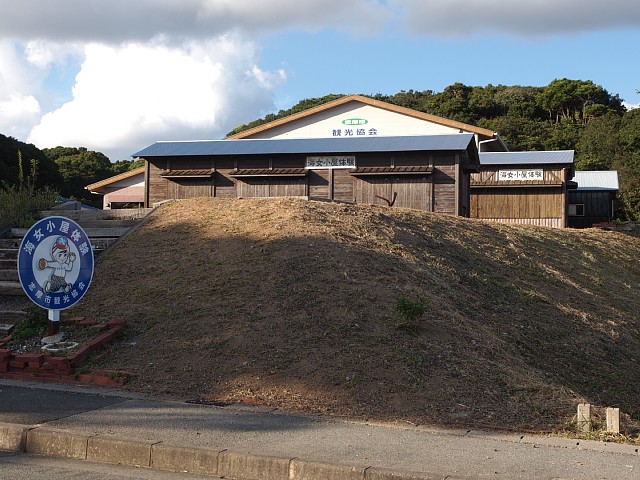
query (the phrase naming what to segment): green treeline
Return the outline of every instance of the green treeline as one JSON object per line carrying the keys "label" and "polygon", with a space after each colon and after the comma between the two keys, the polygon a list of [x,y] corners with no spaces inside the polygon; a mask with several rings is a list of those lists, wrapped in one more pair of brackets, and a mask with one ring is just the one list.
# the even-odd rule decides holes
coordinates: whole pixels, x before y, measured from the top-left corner
{"label": "green treeline", "polygon": [[33,145],[0,134],[0,190],[11,191],[16,188],[25,187],[24,179],[29,178],[29,188],[39,190],[46,188],[56,192],[59,196],[81,201],[86,204],[102,208],[102,198],[87,191],[85,187],[90,184],[127,171],[142,166],[142,160],[132,161],[124,160],[113,163],[102,153],[88,150],[83,147],[58,147],[40,150]]}
{"label": "green treeline", "polygon": [[[363,95],[368,97],[415,110],[481,127],[498,132],[511,151],[554,150],[575,150],[576,170],[618,170],[621,187],[618,197],[617,216],[622,220],[640,220],[640,109],[627,111],[619,97],[590,81],[559,79],[544,87],[489,85],[485,87],[469,86],[459,83],[446,87],[442,92],[424,91],[402,91],[393,95]],[[335,100],[344,96],[332,94],[319,98],[303,100],[293,107],[236,128],[229,135]]]}

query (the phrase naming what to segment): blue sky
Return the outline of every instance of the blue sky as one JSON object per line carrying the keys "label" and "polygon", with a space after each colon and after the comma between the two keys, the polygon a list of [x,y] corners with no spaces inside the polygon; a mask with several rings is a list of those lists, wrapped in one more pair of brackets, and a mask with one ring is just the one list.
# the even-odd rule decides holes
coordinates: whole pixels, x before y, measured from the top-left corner
{"label": "blue sky", "polygon": [[404,89],[439,91],[458,81],[476,87],[490,84],[544,86],[559,77],[592,81],[624,99],[630,109],[640,104],[640,67],[637,59],[640,42],[640,3],[635,0],[610,0],[605,4],[589,0],[340,0],[93,0],[25,0],[5,3],[0,21],[0,133],[44,147],[81,146],[104,152],[115,162],[158,140],[219,139],[236,126],[296,104],[300,100],[335,93],[392,94]]}

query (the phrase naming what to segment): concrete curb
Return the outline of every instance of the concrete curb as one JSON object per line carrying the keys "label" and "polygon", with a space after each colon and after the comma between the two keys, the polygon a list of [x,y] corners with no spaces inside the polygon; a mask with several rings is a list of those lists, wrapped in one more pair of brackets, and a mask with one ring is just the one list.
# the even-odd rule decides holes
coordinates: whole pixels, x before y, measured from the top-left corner
{"label": "concrete curb", "polygon": [[[0,423],[0,451],[29,454],[149,468],[168,471],[183,472],[242,480],[428,480],[442,479],[443,475],[412,472],[402,472],[361,465],[343,465],[309,461],[296,458],[286,458],[256,455],[228,450],[178,446],[140,439],[124,439],[101,435],[86,435],[44,427]],[[463,480],[463,477],[445,476],[451,480]]]}
{"label": "concrete curb", "polygon": [[[452,480],[463,480],[467,477],[428,473],[391,470],[364,465],[345,465],[319,462],[296,458],[264,456],[222,449],[177,446],[158,441],[113,437],[106,435],[84,435],[65,430],[52,429],[45,426],[27,426],[0,422],[0,451],[29,454],[149,468],[168,471],[183,472],[242,480],[431,480],[446,478]],[[467,435],[480,438],[498,439],[512,443],[523,443],[538,446],[594,451],[636,456],[640,455],[638,446],[604,442],[545,437],[506,435],[480,431],[468,431]]]}

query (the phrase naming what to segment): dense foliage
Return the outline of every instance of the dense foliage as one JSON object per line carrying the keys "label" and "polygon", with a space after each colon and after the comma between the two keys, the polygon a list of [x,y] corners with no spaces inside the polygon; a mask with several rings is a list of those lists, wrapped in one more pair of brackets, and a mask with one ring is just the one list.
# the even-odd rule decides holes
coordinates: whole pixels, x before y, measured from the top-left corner
{"label": "dense foliage", "polygon": [[[447,87],[441,92],[408,90],[391,95],[376,94],[369,98],[497,131],[511,151],[550,150],[575,150],[576,170],[618,170],[621,185],[617,215],[621,220],[640,219],[640,109],[627,111],[618,95],[614,95],[591,81],[559,79],[544,87],[490,85],[483,87],[456,83]],[[231,135],[339,98],[345,95],[329,95],[324,97],[304,100],[291,108],[238,127],[228,134]]]}
{"label": "dense foliage", "polygon": [[39,190],[48,189],[56,192],[63,197],[81,201],[86,204],[101,207],[102,201],[100,197],[92,194],[85,189],[87,185],[142,166],[143,160],[130,161],[123,160],[113,163],[102,153],[88,150],[83,147],[58,147],[41,150],[34,146],[0,134],[0,188],[7,192],[20,187],[22,180],[29,176],[30,187]]}

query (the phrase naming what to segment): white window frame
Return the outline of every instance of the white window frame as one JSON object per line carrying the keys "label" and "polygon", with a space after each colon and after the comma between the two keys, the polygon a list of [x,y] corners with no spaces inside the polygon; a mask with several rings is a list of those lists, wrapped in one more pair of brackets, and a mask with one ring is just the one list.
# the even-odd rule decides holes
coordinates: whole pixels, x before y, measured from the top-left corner
{"label": "white window frame", "polygon": [[580,203],[578,204],[569,204],[568,209],[568,215],[571,216],[577,216],[584,217],[585,215],[584,203]]}

